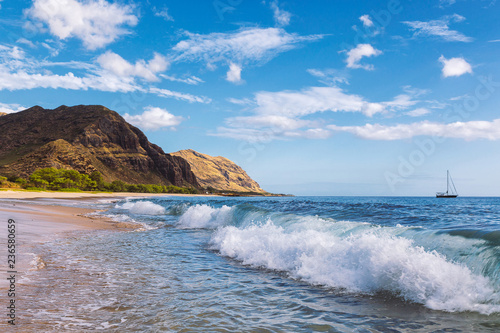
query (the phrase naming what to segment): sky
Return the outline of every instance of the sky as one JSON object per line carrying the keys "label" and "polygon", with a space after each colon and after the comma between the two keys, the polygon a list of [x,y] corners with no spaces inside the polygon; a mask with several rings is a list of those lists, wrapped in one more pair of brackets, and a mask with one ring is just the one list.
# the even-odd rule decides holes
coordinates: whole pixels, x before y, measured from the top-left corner
{"label": "sky", "polygon": [[62,105],[99,104],[116,111],[167,152],[190,149],[214,156],[224,156],[237,163],[267,191],[308,195],[430,196],[446,189],[446,169],[450,171],[460,196],[500,196],[500,27],[498,23],[500,4],[493,0],[377,1],[291,1],[210,0],[204,1],[18,0],[0,0],[0,112],[17,112],[36,105],[51,109]]}

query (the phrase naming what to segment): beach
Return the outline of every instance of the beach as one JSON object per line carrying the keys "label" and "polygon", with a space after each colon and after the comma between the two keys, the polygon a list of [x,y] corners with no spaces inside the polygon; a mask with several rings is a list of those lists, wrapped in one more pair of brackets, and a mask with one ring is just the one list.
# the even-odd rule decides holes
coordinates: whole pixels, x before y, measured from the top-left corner
{"label": "beach", "polygon": [[[23,278],[28,272],[45,268],[45,263],[37,252],[37,246],[58,239],[71,236],[76,232],[88,232],[97,230],[120,231],[128,231],[140,228],[140,224],[118,221],[95,214],[96,210],[91,208],[71,207],[72,204],[90,206],[98,200],[102,199],[117,200],[128,197],[135,198],[158,196],[163,194],[135,193],[106,193],[25,191],[5,190],[0,192],[0,215],[1,227],[0,231],[1,247],[5,254],[1,267],[0,289],[3,294],[2,299],[8,291],[10,271],[16,271],[16,288],[29,287],[30,280]],[[8,242],[8,224],[15,224],[15,232],[13,238],[15,242],[14,265],[14,270],[9,269],[7,260]],[[1,321],[0,327],[5,326],[5,321]],[[172,194],[179,196],[190,196],[183,194]],[[17,294],[18,299],[22,299],[22,295]]]}
{"label": "beach", "polygon": [[[36,200],[43,199],[85,200],[90,202],[99,198],[116,198],[128,196],[133,197],[139,197],[138,193],[95,193],[46,192],[12,191],[0,191],[0,219],[2,226],[0,234],[2,249],[6,251],[7,245],[7,224],[9,219],[15,220],[15,240],[18,245],[16,253],[16,270],[22,275],[25,271],[36,267],[36,261],[33,257],[33,247],[37,244],[52,240],[57,237],[63,237],[73,231],[94,230],[103,229],[114,230],[137,228],[136,224],[117,222],[110,219],[97,216],[89,217],[88,214],[93,213],[93,209],[57,205],[37,204]],[[0,288],[4,290],[7,286],[7,279],[0,279]],[[2,276],[6,275],[6,263],[2,261]],[[32,199],[28,202],[23,202],[22,199]]]}

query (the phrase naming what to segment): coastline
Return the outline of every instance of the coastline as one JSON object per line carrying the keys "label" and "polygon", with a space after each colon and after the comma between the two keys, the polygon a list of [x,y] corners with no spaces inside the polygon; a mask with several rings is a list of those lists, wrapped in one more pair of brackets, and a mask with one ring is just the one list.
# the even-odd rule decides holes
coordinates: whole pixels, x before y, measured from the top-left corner
{"label": "coastline", "polygon": [[0,199],[34,199],[38,198],[57,199],[72,199],[95,198],[111,198],[115,197],[119,198],[130,197],[141,197],[164,196],[183,196],[187,197],[192,196],[213,196],[211,195],[199,195],[191,194],[169,193],[146,193],[124,192],[69,192],[47,191],[37,191],[15,190],[0,190]]}
{"label": "coastline", "polygon": [[[21,278],[30,270],[43,268],[44,264],[36,253],[36,246],[58,238],[68,237],[75,232],[100,230],[117,231],[124,231],[141,228],[139,224],[124,222],[118,222],[106,217],[90,214],[100,210],[95,209],[63,206],[55,203],[51,204],[44,203],[37,204],[36,201],[40,199],[61,199],[71,201],[93,201],[104,198],[119,199],[130,197],[177,196],[193,196],[189,194],[160,194],[138,193],[97,193],[75,192],[43,192],[6,190],[8,191],[0,191],[0,242],[3,252],[7,258],[8,232],[7,227],[9,218],[15,220],[16,261],[15,268]],[[0,290],[6,290],[9,282],[3,277],[7,276],[7,263],[5,259],[0,266],[0,273],[2,277],[0,281]]]}

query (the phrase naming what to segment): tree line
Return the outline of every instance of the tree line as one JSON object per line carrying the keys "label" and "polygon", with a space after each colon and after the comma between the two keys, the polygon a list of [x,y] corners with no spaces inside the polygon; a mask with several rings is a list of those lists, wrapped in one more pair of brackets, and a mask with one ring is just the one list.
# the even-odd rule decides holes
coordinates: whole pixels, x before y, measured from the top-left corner
{"label": "tree line", "polygon": [[129,184],[120,180],[116,180],[112,182],[105,182],[101,173],[96,170],[89,175],[74,170],[50,168],[45,168],[37,170],[31,174],[27,180],[16,176],[4,177],[0,177],[0,183],[5,180],[16,183],[25,189],[34,190],[73,191],[95,191],[118,192],[155,193],[171,193],[194,194],[199,193],[196,188],[179,187],[172,185],[138,184]]}

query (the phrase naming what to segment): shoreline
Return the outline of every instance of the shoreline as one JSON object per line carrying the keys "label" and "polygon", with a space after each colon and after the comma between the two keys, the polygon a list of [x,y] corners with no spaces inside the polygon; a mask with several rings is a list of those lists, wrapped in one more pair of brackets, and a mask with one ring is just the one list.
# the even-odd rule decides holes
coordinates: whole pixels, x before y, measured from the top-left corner
{"label": "shoreline", "polygon": [[34,199],[38,198],[57,199],[62,199],[105,198],[115,197],[119,198],[132,197],[142,197],[165,196],[181,196],[185,197],[200,196],[216,196],[218,195],[196,194],[164,193],[146,193],[124,192],[69,192],[47,191],[36,191],[14,190],[0,190],[0,199]]}
{"label": "shoreline", "polygon": [[[70,237],[76,232],[90,232],[99,230],[116,231],[125,231],[141,228],[141,225],[128,222],[119,222],[107,217],[91,214],[99,211],[99,209],[63,206],[56,203],[51,204],[35,202],[39,199],[61,199],[73,201],[87,201],[91,203],[101,198],[122,199],[129,197],[146,197],[171,195],[192,196],[183,194],[116,193],[90,193],[68,192],[42,192],[8,191],[0,191],[0,252],[4,258],[0,265],[0,291],[8,290],[7,272],[13,269],[8,268],[7,256],[8,252],[8,223],[9,219],[15,220],[15,270],[21,280],[30,270],[43,269],[44,265],[43,259],[38,256],[36,249],[41,244],[60,238]],[[24,201],[23,199],[29,200],[34,199],[33,201]]]}

